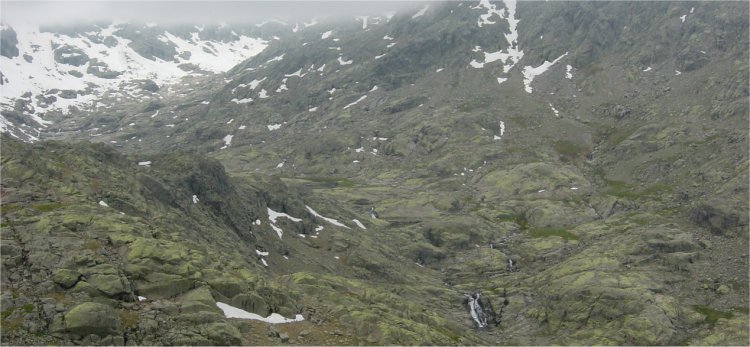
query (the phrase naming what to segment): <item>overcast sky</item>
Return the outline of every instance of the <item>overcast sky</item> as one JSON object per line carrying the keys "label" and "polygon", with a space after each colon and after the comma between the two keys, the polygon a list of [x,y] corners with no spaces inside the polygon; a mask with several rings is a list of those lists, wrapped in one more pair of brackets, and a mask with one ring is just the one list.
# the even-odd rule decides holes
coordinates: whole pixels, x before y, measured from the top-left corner
{"label": "overcast sky", "polygon": [[405,8],[413,8],[426,2],[402,1],[274,1],[116,1],[109,0],[87,1],[16,1],[0,0],[0,17],[4,23],[11,25],[36,24],[61,24],[105,20],[115,20],[153,22],[160,24],[188,23],[255,22],[273,18],[302,21],[317,17],[341,17],[345,16],[392,13]]}

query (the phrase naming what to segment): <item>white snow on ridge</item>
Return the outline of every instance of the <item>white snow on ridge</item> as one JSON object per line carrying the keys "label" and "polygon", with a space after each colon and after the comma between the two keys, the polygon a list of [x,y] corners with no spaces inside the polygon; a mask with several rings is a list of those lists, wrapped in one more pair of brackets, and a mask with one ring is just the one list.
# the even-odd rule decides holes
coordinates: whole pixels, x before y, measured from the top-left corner
{"label": "white snow on ridge", "polygon": [[573,77],[572,71],[573,67],[570,65],[566,65],[566,78],[568,79],[572,79]]}
{"label": "white snow on ridge", "polygon": [[312,215],[316,217],[320,218],[331,224],[348,229],[350,229],[350,228],[337,220],[332,218],[325,217],[321,215],[307,205],[305,205],[305,206]]}
{"label": "white snow on ridge", "polygon": [[277,130],[281,128],[282,124],[276,123],[278,124],[271,124],[267,125],[268,130],[270,131]]}
{"label": "white snow on ridge", "polygon": [[140,166],[143,166],[150,167],[150,166],[152,162],[150,161],[140,161],[142,162],[138,162],[139,167]]}
{"label": "white snow on ridge", "polygon": [[412,20],[413,19],[417,18],[425,14],[427,10],[429,7],[429,5],[425,5],[425,6],[412,16]]}
{"label": "white snow on ridge", "polygon": [[256,249],[256,254],[259,256],[268,256],[269,254],[269,252],[263,252],[259,250]]}
{"label": "white snow on ridge", "polygon": [[505,19],[505,11],[497,10],[495,4],[491,4],[488,0],[481,0],[479,4],[475,7],[472,7],[472,9],[478,9],[485,8],[487,11],[487,13],[480,15],[477,23],[479,27],[481,27],[486,24],[493,24],[497,23],[489,19],[494,15],[498,15],[501,19]]}
{"label": "white snow on ridge", "polygon": [[[497,10],[495,5],[486,0],[482,0],[478,6],[473,9],[487,8],[488,13],[480,16],[478,20],[478,24],[481,28],[484,24],[492,24],[496,23],[488,19],[494,15],[498,15],[502,19],[507,19],[509,26],[509,33],[504,35],[509,45],[506,51],[501,50],[496,52],[484,52],[484,62],[480,62],[476,60],[470,61],[470,66],[476,68],[482,68],[485,64],[500,60],[504,64],[503,69],[503,73],[507,74],[524,56],[524,52],[518,48],[518,34],[517,27],[519,20],[515,18],[516,4],[516,0],[504,0],[506,9],[502,10]],[[481,47],[477,46],[471,51],[476,52],[481,51]],[[498,83],[502,83],[508,78],[498,79]]]}
{"label": "white snow on ridge", "polygon": [[366,29],[368,25],[368,16],[355,16],[355,19],[359,21],[360,20],[362,20],[363,24],[362,29]]}
{"label": "white snow on ridge", "polygon": [[247,86],[249,86],[251,90],[253,90],[257,88],[259,84],[265,80],[266,80],[266,77],[263,78],[259,80],[257,79],[255,79],[248,84]]}
{"label": "white snow on ridge", "polygon": [[251,98],[246,98],[240,99],[234,98],[231,100],[230,101],[237,104],[243,104],[252,102],[254,100]]}
{"label": "white snow on ridge", "polygon": [[101,206],[105,207],[109,207],[109,205],[105,202],[102,200],[101,200],[97,203]]}
{"label": "white snow on ridge", "polygon": [[223,140],[225,144],[221,149],[222,149],[226,148],[230,146],[233,138],[233,135],[226,135],[223,139]]}
{"label": "white snow on ridge", "polygon": [[303,219],[293,217],[285,213],[280,213],[273,210],[269,208],[267,208],[268,213],[269,215],[269,219],[272,223],[276,223],[276,221],[279,217],[283,217],[288,219],[294,222],[301,222],[302,220]]}
{"label": "white snow on ridge", "polygon": [[346,109],[357,104],[361,101],[365,99],[367,96],[368,95],[364,95],[355,101],[343,107],[343,109]]}
{"label": "white snow on ridge", "polygon": [[353,222],[360,228],[364,230],[368,229],[357,219],[352,219]]}
{"label": "white snow on ridge", "polygon": [[342,56],[339,56],[338,59],[339,64],[342,65],[348,65],[353,63],[353,60],[348,60],[347,62],[345,59],[344,61]]}
{"label": "white snow on ridge", "polygon": [[550,102],[549,104],[550,108],[551,108],[555,115],[559,117],[559,112]]}
{"label": "white snow on ridge", "polygon": [[283,76],[287,77],[291,77],[296,76],[301,78],[307,75],[302,73],[302,69],[300,67],[300,69],[291,74],[286,74]]}
{"label": "white snow on ridge", "polygon": [[196,204],[199,202],[199,197],[198,199],[197,195],[192,195],[192,201],[195,205]]}
{"label": "white snow on ridge", "polygon": [[524,76],[524,81],[523,81],[525,88],[524,88],[527,93],[532,93],[533,90],[531,86],[531,83],[534,79],[536,77],[547,71],[548,69],[559,61],[569,53],[567,52],[562,55],[551,62],[547,61],[543,62],[540,66],[536,67],[529,66],[525,66],[522,72]]}
{"label": "white snow on ridge", "polygon": [[[156,58],[152,60],[141,56],[129,46],[131,41],[114,34],[121,28],[121,24],[113,24],[87,33],[73,36],[59,33],[41,32],[34,26],[14,26],[18,39],[19,56],[12,58],[0,57],[3,75],[8,80],[0,88],[0,100],[5,108],[13,105],[13,101],[28,91],[35,97],[51,89],[82,91],[90,87],[88,95],[77,95],[72,99],[60,98],[45,107],[36,104],[36,112],[28,115],[42,126],[50,123],[39,117],[50,111],[56,110],[66,114],[72,106],[82,109],[92,108],[99,96],[122,88],[124,84],[137,79],[150,79],[160,86],[176,83],[179,79],[192,73],[178,68],[180,64],[191,63],[208,72],[223,72],[240,62],[259,53],[267,47],[265,40],[243,36],[235,36],[235,40],[226,42],[200,40],[194,32],[193,40],[187,41],[165,31],[157,39],[175,46],[177,53],[190,52],[189,58],[176,57],[166,61]],[[69,46],[81,51],[91,60],[95,59],[106,65],[105,69],[120,74],[114,78],[100,78],[88,72],[92,67],[88,61],[80,67],[56,62],[53,46]],[[111,41],[112,48],[97,40],[92,40],[90,36]],[[24,60],[24,55],[29,56],[31,61]],[[78,55],[68,53],[68,58]],[[139,97],[130,93],[129,97]]]}
{"label": "white snow on ridge", "polygon": [[286,318],[277,313],[273,313],[267,317],[263,317],[257,314],[246,311],[221,302],[216,302],[217,307],[222,310],[226,318],[234,318],[256,320],[272,324],[280,324],[304,321],[304,318],[301,314],[297,314],[294,319]]}
{"label": "white snow on ridge", "polygon": [[240,36],[238,40],[227,43],[223,43],[218,41],[202,41],[197,33],[192,33],[191,42],[173,35],[169,32],[165,32],[164,36],[177,47],[178,55],[185,51],[190,53],[189,59],[179,59],[181,63],[191,63],[196,65],[205,70],[213,72],[223,72],[228,70],[243,61],[249,57],[256,55],[266,48],[268,44],[265,40]]}
{"label": "white snow on ridge", "polygon": [[322,34],[321,39],[326,39],[332,35],[333,31],[327,31]]}

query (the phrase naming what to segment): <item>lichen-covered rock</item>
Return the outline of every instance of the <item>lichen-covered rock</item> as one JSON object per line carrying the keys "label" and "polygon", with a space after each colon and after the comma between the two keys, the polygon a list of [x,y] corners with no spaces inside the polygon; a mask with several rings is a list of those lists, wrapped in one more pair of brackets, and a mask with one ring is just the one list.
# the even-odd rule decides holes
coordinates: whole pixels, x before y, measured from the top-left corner
{"label": "lichen-covered rock", "polygon": [[157,272],[152,272],[147,275],[143,281],[136,281],[138,292],[142,295],[149,298],[169,298],[187,291],[193,287],[193,280],[181,276]]}
{"label": "lichen-covered rock", "polygon": [[65,314],[65,329],[70,332],[81,336],[85,336],[91,334],[95,334],[101,336],[106,336],[121,330],[119,318],[115,311],[109,306],[103,304],[92,302],[85,302],[74,307]]}
{"label": "lichen-covered rock", "polygon": [[235,327],[233,325],[222,322],[220,323],[213,323],[206,325],[202,328],[205,336],[215,345],[240,345],[244,344],[242,336],[239,330]]}
{"label": "lichen-covered rock", "polygon": [[81,275],[79,272],[73,270],[61,268],[55,271],[52,278],[55,283],[66,289],[73,287],[79,280]]}

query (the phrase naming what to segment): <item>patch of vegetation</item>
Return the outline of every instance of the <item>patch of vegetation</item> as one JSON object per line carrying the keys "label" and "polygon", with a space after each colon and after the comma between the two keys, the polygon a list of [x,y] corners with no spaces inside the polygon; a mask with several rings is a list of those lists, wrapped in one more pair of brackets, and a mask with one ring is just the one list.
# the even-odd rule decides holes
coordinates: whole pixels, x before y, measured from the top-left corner
{"label": "patch of vegetation", "polygon": [[95,240],[88,240],[83,246],[83,248],[90,250],[95,252],[101,249],[102,245],[99,241]]}
{"label": "patch of vegetation", "polygon": [[693,309],[705,317],[705,321],[712,326],[720,319],[722,318],[726,319],[730,319],[734,316],[731,312],[727,312],[716,310],[704,305],[694,305]]}
{"label": "patch of vegetation", "polygon": [[648,187],[641,192],[641,194],[646,195],[650,195],[662,193],[668,193],[674,191],[674,187],[670,185],[662,183],[657,183]]}
{"label": "patch of vegetation", "polygon": [[534,238],[538,238],[556,236],[560,237],[566,240],[577,240],[580,238],[576,235],[571,233],[564,229],[560,228],[535,228],[530,231],[530,235]]}
{"label": "patch of vegetation", "polygon": [[59,208],[63,206],[63,204],[61,203],[51,203],[47,204],[40,204],[34,205],[31,207],[40,212],[49,212]]}
{"label": "patch of vegetation", "polygon": [[58,303],[69,304],[73,301],[66,297],[64,292],[51,292],[46,296],[53,299]]}
{"label": "patch of vegetation", "polygon": [[570,141],[564,140],[554,142],[554,148],[562,160],[566,161],[570,161],[582,158],[588,152],[588,148],[579,144]]}
{"label": "patch of vegetation", "polygon": [[0,313],[0,318],[2,318],[4,320],[8,317],[14,312],[15,308],[16,307],[11,307],[7,309],[6,309],[1,312]]}
{"label": "patch of vegetation", "polygon": [[308,176],[304,177],[297,177],[300,179],[318,183],[320,183],[326,187],[333,188],[338,187],[342,187],[347,188],[355,186],[355,182],[351,180],[344,178],[331,177],[317,176]]}
{"label": "patch of vegetation", "polygon": [[29,313],[33,311],[35,307],[33,304],[28,304],[21,306],[21,308],[25,313]]}
{"label": "patch of vegetation", "polygon": [[119,317],[124,328],[128,329],[132,329],[136,327],[140,319],[138,313],[133,311],[123,309],[119,311]]}
{"label": "patch of vegetation", "polygon": [[610,195],[623,198],[632,199],[638,197],[638,193],[634,192],[632,186],[622,181],[610,180],[605,179],[606,187],[605,192]]}
{"label": "patch of vegetation", "polygon": [[521,230],[525,230],[528,229],[528,222],[526,218],[525,214],[521,213],[517,214],[511,215],[500,215],[496,217],[499,223],[500,222],[511,222],[515,223],[519,226]]}

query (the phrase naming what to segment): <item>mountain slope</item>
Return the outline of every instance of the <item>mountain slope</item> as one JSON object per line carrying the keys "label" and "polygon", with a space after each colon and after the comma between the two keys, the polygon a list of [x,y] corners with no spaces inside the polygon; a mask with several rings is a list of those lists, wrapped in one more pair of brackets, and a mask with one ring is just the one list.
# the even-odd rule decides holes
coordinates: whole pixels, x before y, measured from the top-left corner
{"label": "mountain slope", "polygon": [[[748,5],[743,3],[552,3],[483,1],[426,5],[393,16],[323,22],[271,41],[265,50],[220,75],[191,75],[144,98],[114,104],[105,111],[80,111],[53,120],[41,137],[105,142],[127,154],[129,164],[104,176],[152,174],[171,195],[156,189],[127,191],[121,199],[136,207],[161,195],[170,197],[132,211],[162,210],[169,217],[145,218],[156,240],[167,239],[164,231],[188,223],[175,234],[211,251],[238,246],[228,261],[292,298],[267,311],[243,302],[242,307],[263,315],[279,311],[287,317],[303,312],[306,322],[275,326],[235,321],[242,343],[263,344],[283,342],[279,331],[308,344],[744,344],[748,341],[748,153]],[[241,295],[258,295],[270,302],[255,278],[236,276]],[[194,283],[205,281],[214,301],[232,299],[203,273]],[[222,175],[216,162],[169,152],[195,152],[218,160],[228,171]],[[148,341],[144,332],[139,343],[182,343],[181,336]],[[276,210],[302,220],[277,216],[281,239],[270,224]],[[180,302],[184,292],[159,298],[165,302]],[[18,209],[34,215],[33,204],[24,200]],[[29,175],[11,169],[2,176],[14,178]],[[207,331],[195,331],[196,341],[211,336]],[[136,162],[149,160],[152,168],[136,167]],[[211,270],[229,264],[198,264]],[[369,218],[370,207],[376,209],[380,219]],[[88,195],[87,204],[94,205],[99,196]],[[135,186],[160,186],[139,180]],[[338,227],[315,214],[335,219]],[[37,186],[24,182],[18,190]],[[119,187],[116,180],[101,187]],[[477,303],[488,315],[477,314]]]}

